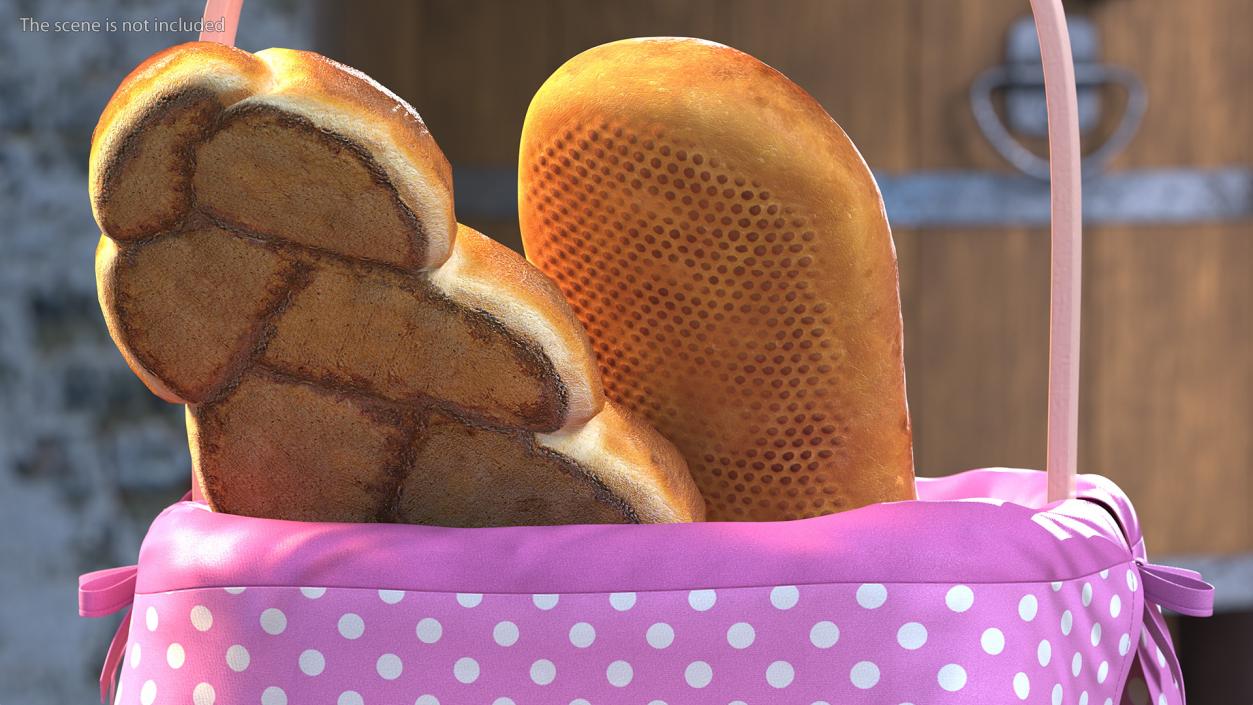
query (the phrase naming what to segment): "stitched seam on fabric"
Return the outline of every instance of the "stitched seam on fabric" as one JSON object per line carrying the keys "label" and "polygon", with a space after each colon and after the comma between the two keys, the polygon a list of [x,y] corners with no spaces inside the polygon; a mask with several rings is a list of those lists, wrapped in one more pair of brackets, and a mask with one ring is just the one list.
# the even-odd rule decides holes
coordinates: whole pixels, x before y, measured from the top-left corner
{"label": "stitched seam on fabric", "polygon": [[[546,594],[573,595],[600,595],[618,592],[652,593],[681,592],[706,589],[721,590],[747,590],[773,588],[781,586],[804,587],[874,584],[874,580],[849,580],[800,583],[778,582],[753,585],[707,585],[687,587],[646,589],[587,590],[572,592],[530,590],[513,592],[484,592],[471,589],[459,590],[431,590],[398,588],[380,585],[367,587],[351,586],[273,584],[241,584],[237,583],[176,588],[146,592],[136,592],[136,595],[159,595],[181,592],[242,587],[252,589],[298,589],[302,587],[322,587],[327,589],[372,591],[385,590],[399,590],[405,592],[429,594],[446,594],[521,595]],[[1038,585],[1053,582],[1072,582],[1096,575],[1103,570],[1109,570],[1122,565],[1131,565],[1135,561],[1128,561],[1070,578],[1055,580],[984,581],[895,581],[880,583],[886,585],[905,585],[909,586],[940,585],[994,586],[999,585]]]}

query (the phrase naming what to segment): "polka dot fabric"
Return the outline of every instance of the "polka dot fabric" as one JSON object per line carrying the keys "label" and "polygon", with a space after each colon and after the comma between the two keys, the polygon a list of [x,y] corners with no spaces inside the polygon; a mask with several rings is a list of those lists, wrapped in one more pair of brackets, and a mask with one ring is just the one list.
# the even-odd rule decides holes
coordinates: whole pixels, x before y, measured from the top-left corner
{"label": "polka dot fabric", "polygon": [[[1174,654],[1167,637],[1157,643],[1142,623],[1157,607],[1147,605],[1141,566],[1129,548],[1123,559],[1096,566],[1084,553],[1094,525],[1058,512],[1022,512],[1035,527],[1051,524],[1050,540],[1073,555],[1056,566],[1088,566],[1061,580],[1007,580],[993,571],[962,581],[883,579],[880,559],[853,566],[828,555],[844,575],[881,573],[873,578],[788,584],[729,584],[734,567],[715,583],[691,583],[680,589],[462,592],[415,588],[448,573],[448,561],[483,561],[483,551],[469,550],[458,558],[431,554],[430,562],[393,565],[397,581],[381,588],[262,584],[240,564],[241,582],[153,591],[144,588],[156,581],[187,581],[189,575],[156,564],[153,533],[165,532],[185,562],[191,554],[189,525],[156,525],[145,543],[115,704],[292,705],[609,705],[895,703],[1027,703],[1097,705],[1183,705],[1182,692],[1168,665]],[[902,502],[911,511],[989,511],[985,502]],[[287,560],[315,564],[343,556],[310,539],[302,553],[286,551]],[[201,512],[193,516],[217,522],[256,521]],[[1072,508],[1109,517],[1089,502],[1071,502]],[[203,549],[221,557],[225,543]],[[1018,561],[1011,550],[998,563]],[[506,581],[524,583],[530,578],[519,574]],[[290,531],[313,531],[287,522]]]}
{"label": "polka dot fabric", "polygon": [[146,618],[133,623],[117,704],[336,703],[594,703],[961,702],[1101,703],[1117,696],[1141,639],[1134,626],[1142,600],[1125,579],[1135,566],[1119,565],[1104,573],[1051,584],[837,584],[622,593],[460,595],[447,593],[330,588],[313,592],[294,587],[207,588],[137,596],[134,609]]}

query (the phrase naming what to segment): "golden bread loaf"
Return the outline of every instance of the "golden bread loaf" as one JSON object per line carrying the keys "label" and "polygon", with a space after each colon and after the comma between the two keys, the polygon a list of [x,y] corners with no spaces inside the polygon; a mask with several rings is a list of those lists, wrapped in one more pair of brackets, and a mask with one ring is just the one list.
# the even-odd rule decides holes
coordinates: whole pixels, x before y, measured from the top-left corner
{"label": "golden bread loaf", "polygon": [[902,328],[895,252],[878,188],[861,156],[842,130],[811,96],[774,69],[733,48],[696,39],[650,38],[620,41],[590,49],[565,63],[541,87],[528,109],[520,149],[520,224],[527,257],[560,285],[593,340],[609,398],[642,415],[682,451],[705,498],[710,520],[764,520],[799,518],[914,496],[911,438],[902,357]]}
{"label": "golden bread loaf", "polygon": [[680,456],[663,437],[605,399],[587,336],[553,283],[513,252],[455,221],[450,167],[414,109],[361,73],[312,53],[273,48],[254,54],[213,43],[189,43],[155,54],[129,75],[108,104],[93,137],[89,178],[93,210],[102,231],[96,266],[100,301],[110,332],[129,364],[155,394],[185,406],[195,477],[211,507],[224,512],[281,519],[410,522],[460,526],[567,523],[692,521],[703,517],[703,505]]}

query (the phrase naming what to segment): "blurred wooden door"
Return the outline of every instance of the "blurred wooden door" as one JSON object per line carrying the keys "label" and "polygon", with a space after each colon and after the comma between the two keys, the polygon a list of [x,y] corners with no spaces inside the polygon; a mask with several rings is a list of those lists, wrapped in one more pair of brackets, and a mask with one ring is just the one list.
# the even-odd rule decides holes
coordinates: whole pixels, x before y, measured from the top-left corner
{"label": "blurred wooden door", "polygon": [[[1006,27],[1027,10],[1026,0],[639,0],[426,0],[410,3],[325,3],[322,14],[322,50],[372,75],[416,105],[454,165],[514,168],[523,115],[534,89],[563,61],[589,46],[633,35],[691,35],[717,40],[746,50],[778,68],[816,96],[854,139],[873,168],[893,172],[946,168],[1007,170],[978,132],[966,101],[969,83],[979,71],[1001,61]],[[1109,475],[1130,493],[1145,521],[1148,544],[1155,553],[1227,553],[1253,550],[1253,311],[1253,222],[1206,225],[1089,228],[1085,254],[1081,470]],[[1044,466],[1048,233],[1042,228],[898,229],[910,399],[920,473],[932,475],[987,465]],[[1077,4],[1099,27],[1106,61],[1135,69],[1147,85],[1151,105],[1139,135],[1113,168],[1248,165],[1253,162],[1252,98],[1245,72],[1253,62],[1253,5],[1245,0],[1113,0]],[[515,247],[519,241],[514,220],[468,218],[468,223]]]}

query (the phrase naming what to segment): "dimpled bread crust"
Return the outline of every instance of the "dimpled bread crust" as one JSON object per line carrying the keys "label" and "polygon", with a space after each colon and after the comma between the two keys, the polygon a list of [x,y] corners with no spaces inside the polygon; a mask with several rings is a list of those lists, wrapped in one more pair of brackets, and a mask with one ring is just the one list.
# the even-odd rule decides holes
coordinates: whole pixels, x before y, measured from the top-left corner
{"label": "dimpled bread crust", "polygon": [[190,43],[155,54],[126,78],[106,108],[93,137],[89,177],[93,211],[103,232],[96,265],[100,301],[110,332],[131,367],[156,395],[185,406],[195,477],[212,509],[236,514],[296,520],[413,522],[456,526],[693,521],[703,517],[703,503],[676,449],[650,428],[605,400],[586,336],[557,287],[519,256],[454,220],[450,167],[413,109],[364,75],[313,53],[271,49],[254,54],[213,43]]}
{"label": "dimpled bread crust", "polygon": [[896,257],[880,196],[868,168],[846,135],[814,99],[780,73],[736,49],[695,39],[655,38],[620,41],[588,50],[561,66],[537,92],[527,114],[520,151],[520,224],[527,257],[560,285],[593,340],[609,398],[645,417],[682,451],[706,500],[710,520],[765,520],[799,518],[914,497],[911,436],[905,391]]}

